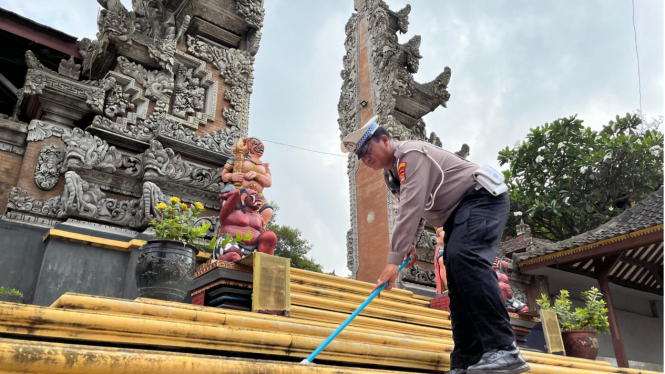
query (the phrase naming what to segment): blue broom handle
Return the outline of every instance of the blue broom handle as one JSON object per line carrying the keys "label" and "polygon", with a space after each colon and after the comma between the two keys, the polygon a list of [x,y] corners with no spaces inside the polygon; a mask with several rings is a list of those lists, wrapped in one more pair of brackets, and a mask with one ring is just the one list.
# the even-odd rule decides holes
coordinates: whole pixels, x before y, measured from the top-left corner
{"label": "blue broom handle", "polygon": [[[388,282],[383,284],[370,295],[349,317],[309,356],[301,363],[309,362],[310,364],[322,350],[325,349],[330,342],[335,339],[337,335],[343,331],[347,326],[368,304],[387,286]],[[402,270],[410,260],[410,257],[406,257],[408,258],[399,266],[398,272]]]}

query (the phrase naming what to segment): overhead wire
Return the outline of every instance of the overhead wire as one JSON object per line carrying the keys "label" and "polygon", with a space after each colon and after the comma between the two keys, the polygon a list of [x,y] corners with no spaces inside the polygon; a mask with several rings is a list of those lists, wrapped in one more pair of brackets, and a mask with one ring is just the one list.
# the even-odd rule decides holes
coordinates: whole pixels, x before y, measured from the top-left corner
{"label": "overhead wire", "polygon": [[341,157],[345,157],[346,158],[348,156],[337,154],[320,151],[313,150],[296,146],[278,142],[271,141],[269,140],[261,139],[261,141],[276,144],[290,147],[294,148],[311,152],[319,153],[329,155]]}

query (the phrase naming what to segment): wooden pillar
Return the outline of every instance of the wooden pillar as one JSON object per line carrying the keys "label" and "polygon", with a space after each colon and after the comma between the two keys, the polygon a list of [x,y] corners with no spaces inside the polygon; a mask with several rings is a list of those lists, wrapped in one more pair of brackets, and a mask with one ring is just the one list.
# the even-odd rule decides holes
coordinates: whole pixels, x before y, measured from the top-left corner
{"label": "wooden pillar", "polygon": [[605,261],[595,260],[595,270],[600,290],[607,305],[609,326],[612,338],[612,341],[618,366],[628,368],[629,366],[624,344],[621,337],[612,300],[608,279],[608,275],[610,271],[618,261],[622,255],[615,255],[613,256],[608,256]]}

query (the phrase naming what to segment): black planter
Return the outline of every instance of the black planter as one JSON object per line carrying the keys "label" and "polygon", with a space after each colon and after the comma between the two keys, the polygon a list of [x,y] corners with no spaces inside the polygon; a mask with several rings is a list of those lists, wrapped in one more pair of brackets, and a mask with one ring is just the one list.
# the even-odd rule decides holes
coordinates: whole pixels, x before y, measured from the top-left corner
{"label": "black planter", "polygon": [[192,246],[178,241],[162,240],[150,240],[141,248],[136,268],[136,280],[139,296],[161,300],[181,302],[185,299],[187,292],[190,291],[196,268],[196,257],[198,250]]}

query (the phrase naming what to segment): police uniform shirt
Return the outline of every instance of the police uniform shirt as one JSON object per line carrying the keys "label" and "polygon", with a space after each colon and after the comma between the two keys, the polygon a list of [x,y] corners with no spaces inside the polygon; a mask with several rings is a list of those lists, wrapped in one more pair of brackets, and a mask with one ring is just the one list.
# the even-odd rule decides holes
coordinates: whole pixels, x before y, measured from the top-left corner
{"label": "police uniform shirt", "polygon": [[463,159],[453,153],[421,141],[407,141],[395,144],[394,153],[396,176],[388,169],[384,169],[384,178],[388,187],[398,200],[399,206],[397,217],[393,231],[389,260],[390,264],[398,265],[402,263],[411,245],[418,240],[423,227],[423,217],[436,227],[442,227],[468,190],[477,185],[472,173],[480,167],[476,164]]}

